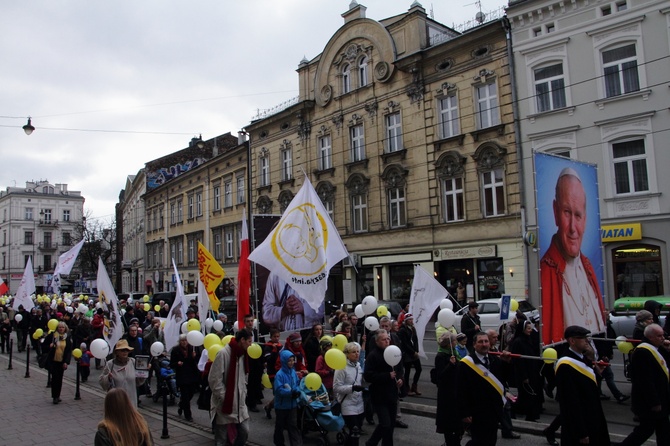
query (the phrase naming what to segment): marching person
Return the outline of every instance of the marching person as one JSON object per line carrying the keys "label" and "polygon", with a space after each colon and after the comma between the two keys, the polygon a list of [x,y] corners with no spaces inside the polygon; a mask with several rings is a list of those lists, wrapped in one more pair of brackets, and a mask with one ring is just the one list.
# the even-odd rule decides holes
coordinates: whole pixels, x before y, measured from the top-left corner
{"label": "marching person", "polygon": [[210,410],[215,432],[215,446],[226,446],[230,444],[229,437],[231,427],[236,433],[232,446],[242,446],[246,443],[249,432],[249,413],[245,402],[247,390],[246,383],[249,367],[246,353],[248,348],[253,342],[252,333],[244,329],[240,329],[233,338],[222,350],[218,352],[211,366],[208,377],[209,385],[212,391]]}
{"label": "marching person", "polygon": [[47,362],[47,368],[51,373],[51,391],[53,400],[53,404],[57,404],[62,401],[60,397],[64,373],[68,366],[71,360],[72,342],[66,322],[59,322],[55,332],[47,336],[44,343],[49,348]]}
{"label": "marching person", "polygon": [[645,328],[643,342],[637,346],[633,352],[629,370],[632,383],[632,410],[640,422],[621,444],[625,446],[641,445],[655,432],[657,445],[670,445],[670,381],[667,363],[670,358],[670,341],[665,339],[663,330],[659,324],[651,324]]}
{"label": "marching person", "polygon": [[[562,430],[561,435],[562,443],[568,445],[584,444],[599,445],[610,445],[607,423],[601,406],[600,393],[592,363],[584,354],[591,349],[587,337],[590,331],[581,326],[571,325],[564,330],[564,337],[570,346],[565,356],[559,359],[555,365],[556,375],[557,397],[560,409]],[[596,371],[600,374],[600,366],[596,366]]]}
{"label": "marching person", "polygon": [[104,391],[114,388],[122,388],[129,396],[134,407],[137,407],[137,387],[143,383],[145,379],[136,377],[135,368],[135,359],[129,356],[132,350],[126,339],[120,339],[115,346],[113,360],[107,362],[102,371],[99,377],[99,382]]}

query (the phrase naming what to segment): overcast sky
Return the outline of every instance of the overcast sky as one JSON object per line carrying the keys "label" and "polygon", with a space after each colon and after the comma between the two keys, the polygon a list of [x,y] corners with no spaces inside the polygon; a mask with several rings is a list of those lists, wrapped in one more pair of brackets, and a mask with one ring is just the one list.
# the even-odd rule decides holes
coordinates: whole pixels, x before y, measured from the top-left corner
{"label": "overcast sky", "polygon": [[[165,0],[114,1],[32,0],[0,2],[0,188],[25,185],[26,181],[46,179],[53,183],[67,183],[70,190],[80,190],[85,198],[85,212],[93,217],[111,221],[120,190],[124,188],[127,176],[135,173],[149,161],[185,148],[192,137],[201,134],[204,140],[243,128],[259,110],[270,108],[298,95],[297,67],[303,56],[310,60],[321,52],[331,36],[344,24],[341,14],[347,10],[351,0]],[[451,26],[471,20],[479,9],[473,0],[421,0],[423,6],[439,22]],[[406,12],[413,0],[361,0],[370,19],[378,20]],[[480,0],[484,13],[507,5],[507,0]],[[29,137],[21,129],[30,115],[37,130]]]}

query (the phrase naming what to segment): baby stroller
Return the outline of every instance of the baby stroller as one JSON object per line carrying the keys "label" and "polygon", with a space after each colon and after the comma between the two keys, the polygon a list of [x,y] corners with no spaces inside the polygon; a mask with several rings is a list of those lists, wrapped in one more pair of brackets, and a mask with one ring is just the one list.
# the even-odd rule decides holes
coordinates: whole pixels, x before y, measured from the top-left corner
{"label": "baby stroller", "polygon": [[330,441],[328,436],[329,432],[338,432],[338,441],[344,437],[340,434],[344,426],[344,421],[341,415],[334,415],[331,410],[331,406],[326,388],[322,385],[315,392],[307,388],[304,379],[300,383],[300,389],[302,393],[300,400],[300,407],[298,415],[298,425],[303,437],[310,431],[314,431],[320,434],[321,441],[324,446],[330,446]]}
{"label": "baby stroller", "polygon": [[153,402],[156,403],[165,395],[169,397],[169,402],[167,403],[171,406],[176,403],[176,397],[180,395],[175,393],[175,389],[172,389],[169,381],[172,378],[163,376],[160,369],[164,368],[164,361],[170,362],[169,361],[166,356],[162,355],[161,356],[152,358],[151,363],[157,383],[157,389],[153,394]]}

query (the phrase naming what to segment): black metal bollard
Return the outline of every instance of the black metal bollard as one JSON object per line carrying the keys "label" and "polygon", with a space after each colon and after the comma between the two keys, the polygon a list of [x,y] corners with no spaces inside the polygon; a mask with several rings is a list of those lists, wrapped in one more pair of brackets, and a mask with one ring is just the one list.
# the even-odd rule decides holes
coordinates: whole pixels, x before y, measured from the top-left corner
{"label": "black metal bollard", "polygon": [[26,345],[26,372],[24,378],[30,378],[30,346],[28,345]]}
{"label": "black metal bollard", "polygon": [[76,359],[76,383],[75,400],[79,400],[81,399],[80,394],[80,359]]}
{"label": "black metal bollard", "polygon": [[168,431],[167,415],[168,401],[168,391],[167,384],[164,379],[160,387],[160,392],[162,393],[163,405],[163,427],[162,432],[161,439],[165,439],[170,438]]}
{"label": "black metal bollard", "polygon": [[10,339],[9,348],[9,353],[8,351],[9,357],[8,370],[12,370],[13,369],[12,365],[13,349],[13,339]]}

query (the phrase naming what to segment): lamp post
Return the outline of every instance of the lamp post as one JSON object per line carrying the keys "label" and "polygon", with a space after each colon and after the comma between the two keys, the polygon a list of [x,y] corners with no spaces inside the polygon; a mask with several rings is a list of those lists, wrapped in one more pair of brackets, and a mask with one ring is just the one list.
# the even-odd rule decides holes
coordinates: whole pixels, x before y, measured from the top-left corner
{"label": "lamp post", "polygon": [[31,119],[29,116],[28,119],[27,124],[22,127],[26,135],[31,135],[35,129],[35,128],[31,123]]}

